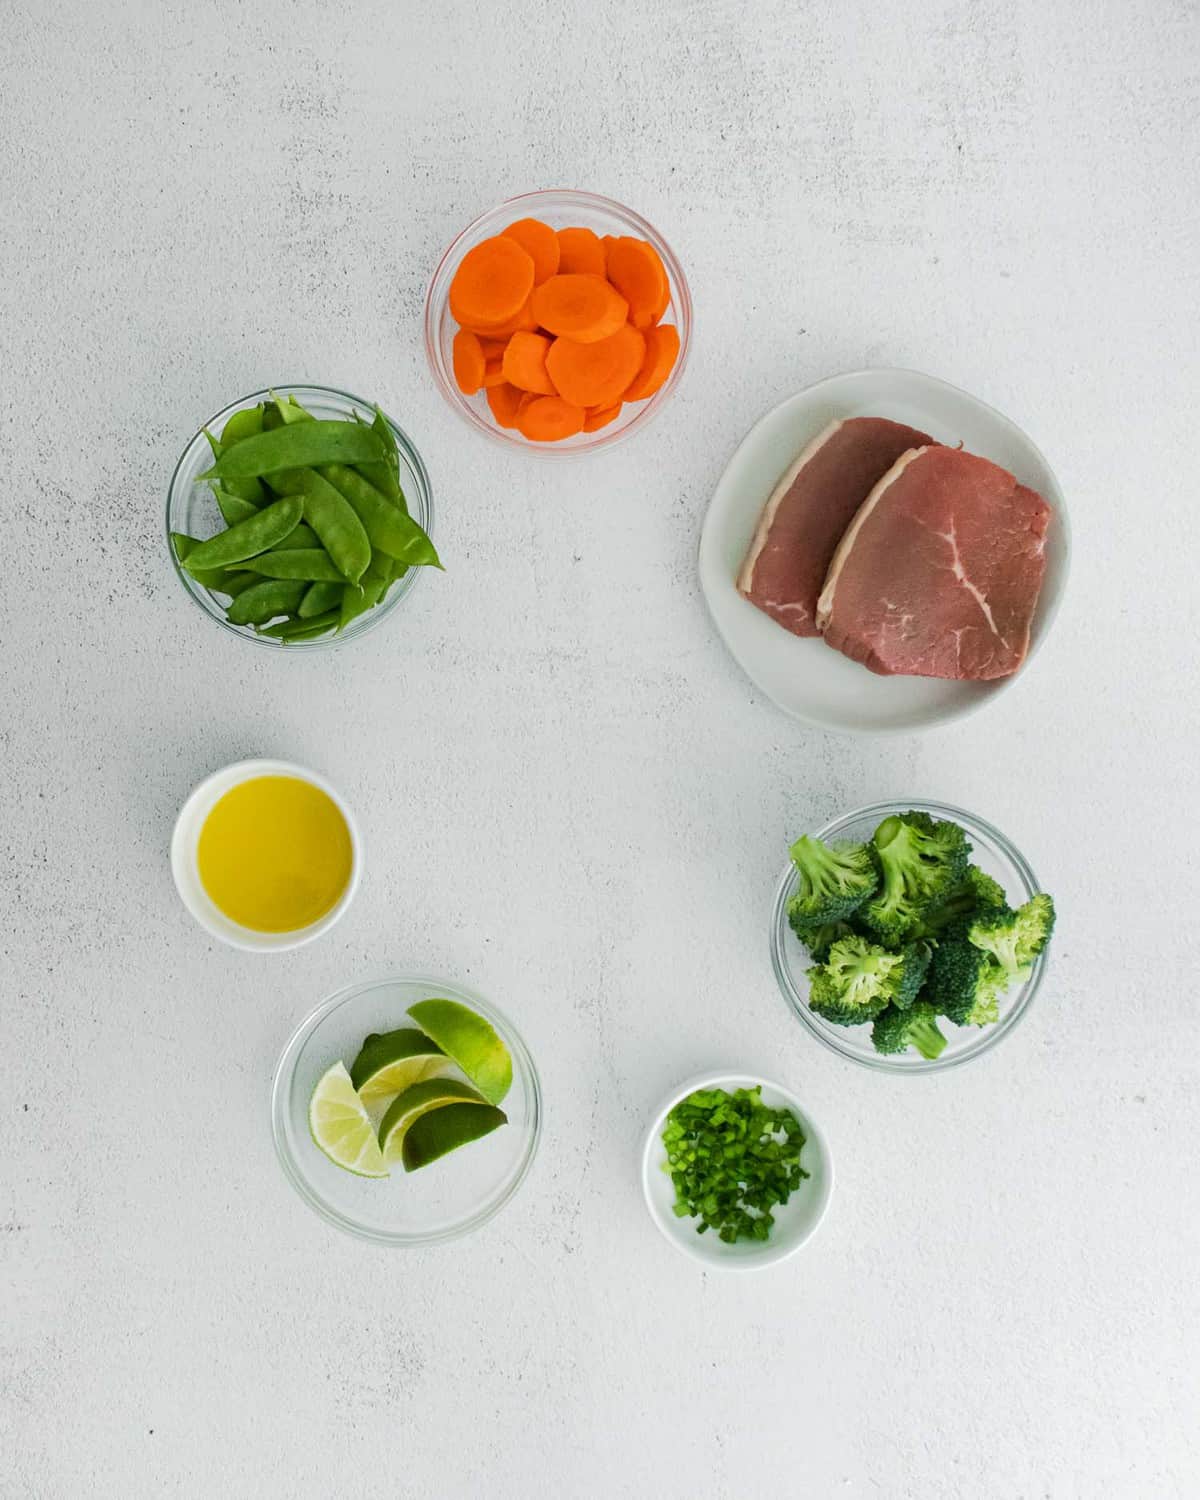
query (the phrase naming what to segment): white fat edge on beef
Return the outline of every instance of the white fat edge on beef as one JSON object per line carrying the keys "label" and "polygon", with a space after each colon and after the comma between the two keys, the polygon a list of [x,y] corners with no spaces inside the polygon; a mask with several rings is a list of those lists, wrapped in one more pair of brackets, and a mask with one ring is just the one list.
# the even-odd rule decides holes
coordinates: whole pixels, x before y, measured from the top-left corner
{"label": "white fat edge on beef", "polygon": [[855,514],[834,552],[817,605],[816,628],[824,633],[832,613],[837,584],[844,564],[854,546],[858,534],[884,493],[900,476],[908,465],[937,445],[927,445],[904,452],[874,486]]}
{"label": "white fat edge on beef", "polygon": [[754,568],[766,542],[780,505],[800,472],[811,460],[820,448],[834,436],[844,424],[844,419],[835,419],[810,442],[784,473],[773,490],[761,514],[748,552],[736,580],[736,588],[744,595],[749,595],[752,589]]}

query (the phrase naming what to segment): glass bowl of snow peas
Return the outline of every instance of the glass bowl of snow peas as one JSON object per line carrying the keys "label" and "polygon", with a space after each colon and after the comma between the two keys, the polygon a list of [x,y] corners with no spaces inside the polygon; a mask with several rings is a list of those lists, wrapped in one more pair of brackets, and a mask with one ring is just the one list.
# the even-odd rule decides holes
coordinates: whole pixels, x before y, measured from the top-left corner
{"label": "glass bowl of snow peas", "polygon": [[[823,1044],[842,1056],[876,1070],[910,1074],[940,1071],[983,1055],[1005,1038],[1025,1015],[1043,981],[1050,949],[1044,948],[1029,965],[1025,977],[1009,981],[997,998],[995,1017],[984,1024],[957,1024],[939,1007],[934,1023],[937,1029],[924,1054],[916,1042],[893,1052],[878,1051],[872,1041],[872,1024],[835,1024],[810,1006],[810,972],[817,960],[789,923],[789,903],[801,884],[796,865],[789,860],[776,889],[770,929],[770,949],[773,968],[783,996],[802,1024]],[[1042,890],[1026,858],[1002,832],[978,816],[949,805],[918,799],[875,804],[846,814],[816,831],[800,826],[784,831],[780,841],[785,854],[790,843],[811,830],[812,838],[828,846],[867,844],[885,821],[916,811],[940,822],[947,821],[961,828],[969,845],[969,861],[990,890],[997,886],[1008,906],[1017,909]]]}
{"label": "glass bowl of snow peas", "polygon": [[211,417],[188,443],[171,477],[166,508],[167,546],[175,571],[191,598],[224,628],[256,644],[293,651],[341,643],[367,633],[398,607],[426,566],[441,566],[429,535],[433,522],[433,498],[428,474],[420,455],[402,429],[373,404],[347,392],[319,386],[286,384],[249,394]]}

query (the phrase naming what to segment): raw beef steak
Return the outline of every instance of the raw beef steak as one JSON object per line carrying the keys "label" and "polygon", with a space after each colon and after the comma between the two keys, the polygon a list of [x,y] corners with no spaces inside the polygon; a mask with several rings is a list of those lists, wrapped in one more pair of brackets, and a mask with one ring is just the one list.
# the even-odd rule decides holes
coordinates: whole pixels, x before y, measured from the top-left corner
{"label": "raw beef steak", "polygon": [[905,454],[875,486],[837,546],[818,605],[818,622],[827,642],[875,672],[961,679],[990,679],[1013,674],[1028,653],[1031,620],[1041,588],[1045,564],[1045,539],[1051,512],[1043,498],[997,465],[964,451],[931,446]]}
{"label": "raw beef steak", "polygon": [[839,539],[874,485],[906,450],[933,442],[926,434],[885,419],[867,417],[833,421],[810,443],[781,477],[765,506],[736,584],[740,593],[791,632],[801,636],[817,636],[816,612],[817,600]]}

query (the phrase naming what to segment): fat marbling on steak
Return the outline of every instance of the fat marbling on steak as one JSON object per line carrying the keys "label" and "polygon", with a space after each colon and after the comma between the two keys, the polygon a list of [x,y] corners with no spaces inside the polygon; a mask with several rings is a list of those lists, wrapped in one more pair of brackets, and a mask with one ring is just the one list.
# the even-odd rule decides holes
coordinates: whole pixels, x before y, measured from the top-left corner
{"label": "fat marbling on steak", "polygon": [[834,421],[818,434],[783,474],[768,499],[737,580],[738,592],[784,627],[798,636],[819,635],[816,619],[817,601],[839,540],[874,485],[906,450],[932,443],[930,436],[898,423],[879,418],[862,417]]}
{"label": "fat marbling on steak", "polygon": [[818,623],[828,643],[878,673],[984,680],[1010,675],[1020,666],[1028,650],[1031,623],[1045,569],[1045,540],[1051,512],[1043,498],[996,464],[961,450],[929,446],[906,454],[879,480],[848,527],[835,552],[818,605]]}

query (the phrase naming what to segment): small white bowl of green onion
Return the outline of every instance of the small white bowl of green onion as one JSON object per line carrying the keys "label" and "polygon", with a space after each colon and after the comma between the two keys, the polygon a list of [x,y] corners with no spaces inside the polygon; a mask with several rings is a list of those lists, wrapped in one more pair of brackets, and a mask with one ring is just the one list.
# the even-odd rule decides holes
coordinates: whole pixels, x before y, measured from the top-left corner
{"label": "small white bowl of green onion", "polygon": [[643,1194],[653,1222],[675,1247],[711,1269],[757,1270],[789,1257],[811,1238],[825,1215],[833,1189],[833,1163],[828,1145],[818,1126],[790,1090],[753,1074],[705,1074],[674,1090],[655,1115],[643,1141],[641,1168]]}

